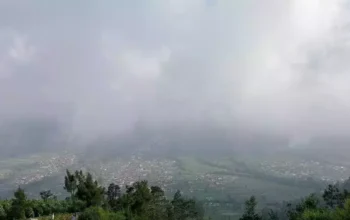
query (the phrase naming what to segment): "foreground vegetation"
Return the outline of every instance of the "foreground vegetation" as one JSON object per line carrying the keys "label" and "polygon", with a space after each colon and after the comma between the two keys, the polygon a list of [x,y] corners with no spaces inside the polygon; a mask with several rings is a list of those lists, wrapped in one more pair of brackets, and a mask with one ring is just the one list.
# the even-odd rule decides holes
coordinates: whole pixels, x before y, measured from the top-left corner
{"label": "foreground vegetation", "polygon": [[[127,187],[123,190],[120,186],[113,183],[106,189],[95,180],[90,173],[85,174],[81,171],[77,171],[73,173],[67,171],[65,178],[65,184],[64,189],[71,195],[64,200],[58,200],[54,194],[50,191],[44,191],[40,193],[41,200],[28,199],[23,189],[19,188],[15,191],[13,199],[0,201],[0,220],[21,219],[44,216],[51,216],[52,214],[79,213],[79,220],[132,220],[168,220],[203,219],[203,212],[200,205],[193,199],[184,198],[178,190],[170,201],[166,198],[163,190],[157,186],[148,186],[147,181],[138,181]],[[73,214],[67,215],[59,215],[54,219],[65,219]],[[40,219],[47,219],[45,217]]]}
{"label": "foreground vegetation", "polygon": [[271,210],[266,209],[259,213],[256,211],[256,207],[257,203],[253,196],[246,202],[245,207],[245,211],[243,215],[239,220],[263,220],[267,219],[272,220],[346,220],[350,219],[350,195],[348,191],[344,189],[344,185],[334,184],[336,185],[329,185],[328,188],[323,191],[322,195],[312,194],[301,200],[301,201],[294,204],[290,203],[284,203],[280,209],[276,210]]}
{"label": "foreground vegetation", "polygon": [[[29,199],[22,188],[18,188],[14,193],[14,198],[0,201],[0,220],[7,220],[33,218],[37,218],[41,220],[48,220],[54,214],[56,220],[64,220],[71,219],[72,215],[78,215],[80,220],[201,220],[205,219],[202,205],[194,199],[186,198],[178,190],[171,199],[166,198],[164,191],[159,186],[149,186],[147,181],[139,181],[127,186],[123,188],[113,183],[110,184],[107,189],[103,187],[94,179],[90,173],[84,173],[81,171],[76,171],[72,173],[67,170],[64,182],[64,189],[69,193],[69,197],[63,200],[59,200],[50,190],[40,192],[41,199]],[[349,185],[349,181],[344,184],[329,185],[321,194],[312,194],[299,201],[291,203],[281,202],[280,208],[257,210],[257,201],[254,196],[250,197],[245,203],[243,214],[238,219],[243,220],[350,220],[350,194],[347,190]],[[209,219],[220,219],[213,216]]]}

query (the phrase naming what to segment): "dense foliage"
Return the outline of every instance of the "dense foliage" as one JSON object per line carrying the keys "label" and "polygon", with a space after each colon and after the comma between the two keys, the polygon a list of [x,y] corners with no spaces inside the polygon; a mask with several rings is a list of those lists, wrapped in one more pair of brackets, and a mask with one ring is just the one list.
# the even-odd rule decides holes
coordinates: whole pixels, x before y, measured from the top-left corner
{"label": "dense foliage", "polygon": [[[14,193],[14,198],[10,200],[4,200],[0,201],[0,220],[4,220],[23,219],[35,217],[56,215],[61,213],[71,213],[70,215],[78,215],[80,220],[199,220],[203,219],[203,213],[195,200],[183,197],[179,191],[175,193],[174,197],[170,200],[166,198],[163,190],[157,186],[149,186],[147,181],[140,181],[128,186],[123,190],[119,185],[112,183],[108,186],[107,190],[103,187],[94,179],[90,173],[85,174],[81,171],[76,171],[72,173],[67,170],[64,183],[64,189],[71,195],[64,200],[58,200],[56,196],[50,191],[42,191],[40,194],[41,199],[28,199],[23,189],[19,187]],[[67,219],[61,215],[56,219],[60,218]]]}
{"label": "dense foliage", "polygon": [[329,185],[323,192],[322,195],[312,194],[303,199],[299,202],[295,204],[289,203],[285,203],[283,207],[278,210],[270,210],[267,212],[262,212],[260,213],[256,211],[256,207],[257,203],[254,197],[252,197],[246,202],[245,207],[245,211],[240,220],[350,220],[350,195],[348,191],[342,187],[337,184],[333,185]]}
{"label": "dense foliage", "polygon": [[[102,187],[90,174],[79,171],[72,173],[67,170],[64,183],[64,188],[70,195],[64,200],[60,200],[49,190],[40,192],[41,199],[29,199],[23,189],[19,187],[14,193],[14,198],[7,200],[0,200],[0,220],[7,220],[32,218],[43,216],[39,219],[51,219],[51,215],[56,215],[55,219],[59,219],[64,220],[71,219],[72,215],[77,215],[79,220],[204,220],[204,214],[203,208],[198,202],[193,199],[185,198],[178,190],[171,199],[166,198],[164,191],[158,186],[149,186],[147,181],[139,181],[127,186],[124,188],[112,182],[107,188]],[[330,185],[320,194],[311,194],[298,202],[292,203],[285,203],[278,209],[269,209],[257,210],[258,202],[254,196],[250,197],[246,202],[240,220],[350,220],[350,194],[346,189],[347,182],[342,185],[336,184]]]}

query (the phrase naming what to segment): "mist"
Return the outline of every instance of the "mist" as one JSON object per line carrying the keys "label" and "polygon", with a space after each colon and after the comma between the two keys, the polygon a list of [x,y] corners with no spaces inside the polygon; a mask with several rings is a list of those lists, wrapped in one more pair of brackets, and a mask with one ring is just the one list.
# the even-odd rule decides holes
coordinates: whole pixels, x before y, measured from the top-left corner
{"label": "mist", "polygon": [[[91,141],[107,136],[119,137],[142,130],[156,132],[164,131],[158,135],[183,131],[195,133],[199,140],[208,133],[221,133],[215,140],[238,137],[248,140],[249,145],[260,145],[262,139],[277,140],[278,145],[293,146],[300,143],[307,144],[315,138],[336,139],[347,139],[350,129],[350,64],[347,59],[350,55],[349,2],[345,0],[266,0],[262,1],[246,0],[151,0],[146,2],[126,1],[74,1],[40,2],[0,1],[0,124],[3,130],[8,130],[10,124],[20,122],[26,125],[34,120],[51,124],[50,137],[64,134],[76,140]],[[42,132],[42,140],[46,137],[48,132]],[[50,142],[44,141],[42,145],[47,146]],[[205,127],[207,132],[201,133]]]}

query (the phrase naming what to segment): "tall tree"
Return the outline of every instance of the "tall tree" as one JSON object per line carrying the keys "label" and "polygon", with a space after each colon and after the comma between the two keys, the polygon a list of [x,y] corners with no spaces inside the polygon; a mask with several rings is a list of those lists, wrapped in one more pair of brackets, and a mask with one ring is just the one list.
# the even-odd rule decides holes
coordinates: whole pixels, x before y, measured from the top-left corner
{"label": "tall tree", "polygon": [[270,220],[279,220],[278,213],[270,209],[268,213],[269,217]]}
{"label": "tall tree", "polygon": [[64,184],[64,189],[69,193],[70,193],[72,199],[74,198],[77,188],[77,180],[76,175],[70,173],[70,172],[67,168]]}
{"label": "tall tree", "polygon": [[41,191],[40,193],[40,197],[45,201],[47,200],[55,197],[53,193],[52,194],[51,190],[44,190],[46,191]]}
{"label": "tall tree", "polygon": [[150,203],[149,202],[147,213],[148,213],[147,217],[151,220],[160,220],[167,219],[168,215],[168,209],[170,204],[169,201],[165,198],[165,194],[163,190],[160,187],[156,186],[151,186],[151,193],[152,197]]}
{"label": "tall tree", "polygon": [[343,191],[345,192],[341,192],[338,186],[330,184],[324,192],[322,196],[328,207],[329,206],[331,208],[342,207],[344,204],[345,200],[348,195],[346,194],[348,194],[346,190]]}
{"label": "tall tree", "polygon": [[148,182],[146,181],[138,181],[140,182],[135,182],[133,185],[134,190],[132,195],[133,199],[133,203],[132,204],[131,209],[136,215],[140,215],[144,213],[145,213],[146,208],[152,197],[151,192],[148,186]]}
{"label": "tall tree", "polygon": [[107,197],[107,200],[110,201],[115,200],[120,197],[121,191],[120,186],[116,184],[112,183],[108,186],[108,188],[106,193]]}
{"label": "tall tree", "polygon": [[180,191],[177,191],[174,195],[172,202],[171,200],[172,207],[171,211],[169,214],[176,220],[196,219],[202,219],[202,217],[203,217],[199,211],[196,201],[193,199],[187,199],[182,196]]}
{"label": "tall tree", "polygon": [[5,209],[1,203],[0,206],[0,220],[6,220],[7,218],[7,214]]}
{"label": "tall tree", "polygon": [[253,196],[251,196],[245,203],[245,210],[240,220],[260,220],[262,219],[261,215],[257,214],[256,211],[257,202],[255,197]]}
{"label": "tall tree", "polygon": [[81,170],[80,172],[76,172],[76,177],[78,180],[78,182],[76,194],[76,198],[82,201],[86,202],[87,207],[94,206],[101,206],[103,202],[104,198],[105,191],[103,187],[99,185],[97,181],[94,181],[92,175],[89,173],[85,176]]}
{"label": "tall tree", "polygon": [[25,219],[25,211],[27,207],[27,197],[23,189],[19,187],[18,188],[14,193],[14,198],[12,201],[11,211],[10,214],[12,219]]}
{"label": "tall tree", "polygon": [[300,219],[300,216],[307,210],[309,211],[316,210],[319,208],[320,202],[319,198],[315,195],[317,194],[311,194],[304,199],[298,204],[297,204],[295,208],[291,208],[291,204],[287,205],[289,206],[289,210],[287,211],[287,215],[289,219],[290,220],[296,220]]}
{"label": "tall tree", "polygon": [[121,190],[119,185],[112,183],[108,186],[108,188],[106,193],[107,197],[107,201],[110,208],[115,211],[119,210],[118,203],[118,199],[120,198],[121,194]]}

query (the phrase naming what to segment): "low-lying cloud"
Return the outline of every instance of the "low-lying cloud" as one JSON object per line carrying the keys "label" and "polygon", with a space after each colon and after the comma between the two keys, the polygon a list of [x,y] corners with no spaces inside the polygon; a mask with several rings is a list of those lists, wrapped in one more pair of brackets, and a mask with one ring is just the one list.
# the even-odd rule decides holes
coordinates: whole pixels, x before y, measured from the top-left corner
{"label": "low-lying cloud", "polygon": [[151,0],[146,2],[136,1],[59,1],[35,2],[5,1],[0,3],[0,121],[7,121],[22,118],[52,117],[61,122],[63,127],[73,135],[92,137],[129,131],[141,122],[150,127],[164,127],[176,125],[190,126],[204,122],[221,128],[242,130],[300,139],[322,136],[346,137],[350,130],[350,58],[349,2],[345,0],[289,0],[285,1],[269,0],[262,1],[248,0],[235,1],[227,0]]}

